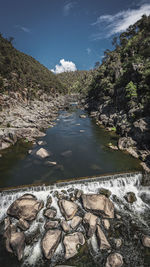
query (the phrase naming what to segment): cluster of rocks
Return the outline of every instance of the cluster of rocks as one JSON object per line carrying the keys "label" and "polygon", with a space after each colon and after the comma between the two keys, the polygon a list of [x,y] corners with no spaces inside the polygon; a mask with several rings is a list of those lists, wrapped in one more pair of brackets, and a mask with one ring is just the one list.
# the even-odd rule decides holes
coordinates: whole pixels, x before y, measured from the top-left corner
{"label": "cluster of rocks", "polygon": [[[47,200],[44,207],[44,202],[39,200],[32,194],[25,194],[13,202],[7,210],[7,216],[4,220],[4,230],[5,246],[8,252],[15,254],[20,261],[24,258],[24,250],[27,242],[29,242],[26,232],[30,227],[33,221],[37,219],[37,215],[43,208],[43,217],[37,220],[44,222],[44,233],[40,233],[41,243],[41,250],[45,258],[49,260],[52,258],[60,242],[64,248],[64,262],[78,254],[80,247],[84,245],[95,235],[98,243],[99,251],[103,252],[107,251],[107,256],[105,260],[105,267],[119,267],[123,266],[124,262],[123,256],[117,251],[122,245],[122,239],[113,238],[113,242],[115,245],[115,252],[112,248],[112,238],[109,238],[109,233],[111,226],[111,224],[115,218],[120,218],[119,214],[116,213],[113,202],[109,198],[111,192],[105,189],[101,189],[99,194],[85,194],[80,190],[75,190],[73,195],[72,191],[70,194],[64,190],[54,192],[46,198]],[[145,247],[150,248],[150,236],[144,234],[141,241]],[[132,203],[137,200],[134,197],[133,193],[129,192],[125,197],[128,203]],[[57,199],[57,203],[60,210],[61,216],[57,217],[58,212],[54,206],[53,208],[53,200],[52,196]]]}
{"label": "cluster of rocks", "polygon": [[137,106],[137,110],[131,110],[127,113],[122,110],[119,111],[115,108],[107,103],[101,104],[96,103],[95,106],[98,111],[90,111],[90,110],[94,109],[87,104],[85,106],[90,112],[90,116],[97,119],[97,124],[102,125],[109,131],[114,131],[121,136],[118,142],[118,146],[114,146],[111,144],[109,144],[109,147],[115,150],[119,149],[126,151],[134,157],[138,158],[142,161],[141,165],[145,170],[146,172],[150,172],[150,121],[150,117],[143,117],[137,120],[133,119],[135,112],[138,112],[139,108]]}
{"label": "cluster of rocks", "polygon": [[22,99],[18,99],[16,95],[10,96],[12,95],[6,95],[2,94],[4,95],[0,95],[0,102],[4,105],[1,105],[0,118],[0,150],[5,149],[15,144],[18,140],[23,139],[30,141],[34,141],[36,137],[42,137],[45,135],[44,130],[54,125],[54,121],[58,114],[58,110],[61,109],[67,108],[68,104],[67,97],[63,96],[58,96],[56,97],[48,95],[42,95],[38,101],[37,99],[28,101],[23,101]]}

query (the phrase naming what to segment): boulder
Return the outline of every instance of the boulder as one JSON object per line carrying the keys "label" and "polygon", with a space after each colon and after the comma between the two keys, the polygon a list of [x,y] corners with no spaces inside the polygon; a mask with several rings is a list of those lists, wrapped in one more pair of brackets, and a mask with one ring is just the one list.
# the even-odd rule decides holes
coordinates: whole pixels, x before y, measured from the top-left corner
{"label": "boulder", "polygon": [[133,146],[134,144],[135,146],[135,143],[132,139],[131,137],[123,137],[119,138],[118,144],[118,148],[121,150],[125,150],[128,149],[128,148]]}
{"label": "boulder", "polygon": [[62,199],[61,201],[60,199],[58,203],[61,211],[61,212],[64,216],[66,220],[71,220],[74,216],[76,213],[78,209],[78,208],[77,204],[73,202],[68,200]]}
{"label": "boulder", "polygon": [[114,218],[114,205],[111,200],[109,200],[106,196],[102,195],[94,194],[89,195],[83,194],[82,196],[82,200],[83,206],[85,209],[86,210],[91,211],[96,214],[105,216],[110,218]]}
{"label": "boulder", "polygon": [[45,209],[43,213],[44,216],[50,219],[52,219],[56,216],[57,212],[56,210],[51,208],[52,209],[49,208],[47,209]]}
{"label": "boulder", "polygon": [[86,118],[86,115],[84,114],[82,114],[78,117],[82,118]]}
{"label": "boulder", "polygon": [[44,226],[44,227],[46,230],[53,229],[58,227],[59,223],[58,221],[47,221]]}
{"label": "boulder", "polygon": [[132,203],[131,204],[137,200],[135,193],[131,192],[128,192],[124,197],[128,203]]}
{"label": "boulder", "polygon": [[92,237],[96,230],[96,226],[98,221],[98,217],[94,215],[91,213],[86,213],[83,219],[83,222],[87,231],[87,235],[89,238]]}
{"label": "boulder", "polygon": [[97,226],[97,234],[98,242],[100,246],[100,249],[104,250],[108,249],[112,248],[111,247],[107,239],[100,226],[98,224]]}
{"label": "boulder", "polygon": [[30,226],[28,222],[25,220],[21,218],[20,218],[17,224],[17,225],[21,230],[26,231],[28,229],[29,229]]}
{"label": "boulder", "polygon": [[21,218],[28,221],[31,221],[35,219],[38,213],[43,207],[44,206],[43,201],[39,201],[33,196],[29,194],[26,194],[14,201],[8,209],[7,212],[8,215],[15,217],[19,219]]}
{"label": "boulder", "polygon": [[64,232],[70,232],[71,230],[70,226],[68,225],[67,221],[63,220],[61,222],[61,226]]}
{"label": "boulder", "polygon": [[105,195],[105,196],[109,198],[111,195],[111,191],[107,189],[103,188],[100,188],[99,190],[99,194]]}
{"label": "boulder", "polygon": [[78,253],[77,250],[77,246],[82,245],[84,245],[85,241],[85,239],[82,233],[79,232],[75,232],[75,233],[68,235],[64,237],[64,241],[63,241],[65,248],[65,259],[68,259],[73,257]]}
{"label": "boulder", "polygon": [[45,234],[42,240],[42,243],[41,244],[43,253],[46,259],[51,259],[51,258],[53,255],[60,241],[61,237],[61,231],[59,230],[48,230]]}
{"label": "boulder", "polygon": [[143,246],[150,248],[150,236],[144,235],[142,239]]}
{"label": "boulder", "polygon": [[117,253],[112,253],[114,254],[110,254],[107,259],[106,266],[107,267],[121,267],[123,264],[123,259],[121,254]]}
{"label": "boulder", "polygon": [[105,219],[103,219],[102,222],[106,230],[109,230],[110,226],[110,224],[109,220]]}
{"label": "boulder", "polygon": [[74,217],[71,222],[71,227],[72,229],[76,229],[82,221],[82,218],[79,216],[74,216]]}
{"label": "boulder", "polygon": [[122,239],[121,238],[118,238],[114,239],[114,242],[117,249],[121,247],[122,245]]}
{"label": "boulder", "polygon": [[6,230],[4,234],[5,241],[5,245],[8,252],[13,253],[16,255],[19,261],[23,258],[24,251],[25,245],[25,236],[23,232],[17,232],[15,225],[9,225]]}
{"label": "boulder", "polygon": [[40,157],[41,158],[46,158],[50,156],[50,154],[46,149],[42,148],[40,148],[40,149],[36,151],[36,156]]}
{"label": "boulder", "polygon": [[4,220],[4,230],[6,230],[11,223],[10,218],[7,216]]}
{"label": "boulder", "polygon": [[52,197],[50,195],[47,199],[46,206],[46,208],[50,208],[52,203]]}

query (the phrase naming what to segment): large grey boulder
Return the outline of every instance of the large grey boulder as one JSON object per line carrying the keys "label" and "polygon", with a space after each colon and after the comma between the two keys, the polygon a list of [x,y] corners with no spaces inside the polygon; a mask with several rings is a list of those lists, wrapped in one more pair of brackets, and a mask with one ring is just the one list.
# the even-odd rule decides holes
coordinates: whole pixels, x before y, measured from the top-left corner
{"label": "large grey boulder", "polygon": [[75,233],[68,235],[64,237],[64,241],[63,241],[65,248],[65,259],[68,259],[73,257],[78,253],[77,248],[80,245],[84,245],[85,241],[85,239],[82,233],[78,232],[75,232]]}
{"label": "large grey boulder", "polygon": [[112,253],[114,254],[110,254],[107,259],[106,266],[107,267],[121,267],[123,264],[123,259],[121,254],[117,253]]}
{"label": "large grey boulder", "polygon": [[14,201],[8,209],[7,212],[8,215],[15,217],[19,219],[21,218],[28,221],[31,221],[35,219],[38,213],[43,207],[43,201],[38,201],[34,196],[26,194]]}
{"label": "large grey boulder", "polygon": [[56,215],[57,214],[57,210],[50,208],[46,209],[45,209],[43,213],[45,217],[50,218],[48,219],[53,219]]}
{"label": "large grey boulder", "polygon": [[83,222],[87,231],[87,235],[89,238],[92,237],[96,230],[96,226],[98,221],[98,217],[89,212],[90,213],[86,213],[83,219]]}
{"label": "large grey boulder", "polygon": [[64,216],[66,220],[71,220],[74,216],[76,213],[78,209],[78,205],[77,204],[73,202],[68,200],[62,199],[61,201],[60,199],[58,203],[62,214]]}
{"label": "large grey boulder", "polygon": [[71,227],[72,229],[76,229],[80,224],[82,222],[82,218],[79,216],[74,216],[74,217],[71,222]]}
{"label": "large grey boulder", "polygon": [[82,196],[82,200],[83,206],[85,210],[91,211],[96,214],[101,215],[103,215],[105,217],[114,218],[114,205],[111,200],[106,197],[105,195],[93,194],[89,195],[83,194]]}
{"label": "large grey boulder", "polygon": [[23,258],[25,245],[25,236],[23,232],[17,232],[16,227],[13,225],[9,225],[6,230],[4,234],[5,241],[5,245],[8,252],[13,253],[16,255],[19,261]]}
{"label": "large grey boulder", "polygon": [[110,249],[111,246],[110,245],[104,233],[99,225],[97,225],[97,236],[100,247],[100,249],[104,250],[109,249]]}
{"label": "large grey boulder", "polygon": [[44,226],[45,229],[47,230],[51,229],[58,228],[59,222],[57,221],[47,221]]}
{"label": "large grey boulder", "polygon": [[53,255],[60,241],[61,237],[61,231],[59,230],[48,230],[44,236],[42,240],[42,250],[45,257],[45,258],[50,259]]}
{"label": "large grey boulder", "polygon": [[46,158],[50,156],[50,154],[46,149],[42,148],[41,147],[38,151],[37,149],[36,156],[37,156],[41,158]]}

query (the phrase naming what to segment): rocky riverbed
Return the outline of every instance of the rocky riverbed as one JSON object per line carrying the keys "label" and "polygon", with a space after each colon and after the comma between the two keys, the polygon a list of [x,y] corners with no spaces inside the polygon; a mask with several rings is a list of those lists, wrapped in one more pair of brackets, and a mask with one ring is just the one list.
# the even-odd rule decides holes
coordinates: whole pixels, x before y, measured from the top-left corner
{"label": "rocky riverbed", "polygon": [[[125,175],[118,175],[110,177],[98,178],[94,180],[80,181],[46,187],[40,187],[28,189],[1,193],[1,210],[2,212],[0,220],[2,240],[1,246],[8,252],[8,256],[12,261],[12,266],[59,266],[59,264],[65,264],[65,266],[82,266],[127,267],[131,266],[142,267],[148,267],[150,258],[150,236],[149,227],[150,219],[148,215],[149,211],[148,199],[149,195],[144,195],[147,189],[140,186],[142,174],[129,174]],[[6,261],[3,257],[2,264]],[[19,260],[15,262],[15,256]]]}
{"label": "rocky riverbed", "polygon": [[17,93],[12,95],[0,95],[1,108],[0,115],[0,150],[5,149],[15,144],[18,140],[22,139],[26,141],[26,142],[31,141],[33,142],[37,137],[41,137],[46,136],[44,132],[47,128],[55,126],[54,120],[57,118],[59,109],[64,109],[68,107],[71,97],[69,97],[69,101],[67,96],[61,96],[63,95],[56,96],[40,95],[42,96],[38,99],[26,101],[18,97]]}

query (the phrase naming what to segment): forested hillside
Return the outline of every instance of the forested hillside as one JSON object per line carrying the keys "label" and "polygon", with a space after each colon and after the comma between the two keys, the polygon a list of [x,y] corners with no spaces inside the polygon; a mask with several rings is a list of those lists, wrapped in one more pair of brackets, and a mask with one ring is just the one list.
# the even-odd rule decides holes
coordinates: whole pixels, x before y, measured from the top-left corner
{"label": "forested hillside", "polygon": [[67,87],[69,95],[71,93],[79,93],[83,95],[86,95],[89,89],[90,89],[89,85],[91,84],[93,76],[93,70],[87,71],[82,71],[76,70],[78,71],[70,72],[65,72],[58,74],[57,75],[57,76],[62,84],[66,87]]}
{"label": "forested hillside", "polygon": [[90,85],[89,100],[94,109],[101,103],[105,103],[106,102],[118,109],[123,109],[128,111],[134,108],[132,111],[133,120],[134,118],[146,113],[150,112],[150,16],[143,16],[141,20],[137,21],[135,24],[130,26],[127,31],[122,33],[118,39],[115,36],[113,43],[115,46],[115,50],[113,51],[106,50],[104,59],[100,67],[95,71],[93,79]]}
{"label": "forested hillside", "polygon": [[60,82],[54,74],[41,64],[33,58],[15,49],[12,44],[14,38],[4,39],[0,33],[0,93],[7,93],[11,92],[16,91],[23,95],[25,94],[32,98],[36,96],[41,92],[54,93],[55,92],[65,93],[66,89]]}

